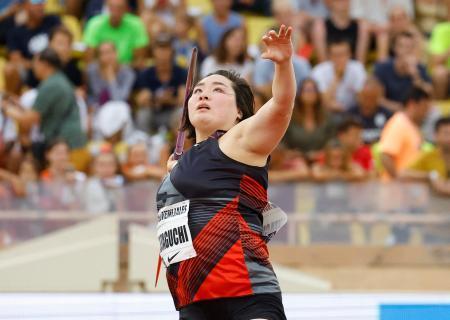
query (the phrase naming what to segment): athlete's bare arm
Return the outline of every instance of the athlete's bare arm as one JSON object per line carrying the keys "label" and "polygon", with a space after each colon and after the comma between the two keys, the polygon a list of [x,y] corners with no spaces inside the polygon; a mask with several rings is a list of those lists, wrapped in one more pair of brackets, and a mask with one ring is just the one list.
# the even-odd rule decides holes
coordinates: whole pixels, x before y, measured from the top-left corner
{"label": "athlete's bare arm", "polygon": [[296,93],[296,84],[292,61],[293,49],[291,39],[292,27],[287,28],[283,25],[280,29],[278,34],[272,30],[263,36],[262,40],[266,46],[266,51],[262,53],[261,57],[272,60],[275,64],[275,72],[272,87],[273,97],[265,104],[261,108],[255,115],[237,124],[225,134],[219,142],[221,150],[227,155],[234,159],[247,164],[261,166],[265,165],[268,156],[278,144],[285,133],[291,117]]}

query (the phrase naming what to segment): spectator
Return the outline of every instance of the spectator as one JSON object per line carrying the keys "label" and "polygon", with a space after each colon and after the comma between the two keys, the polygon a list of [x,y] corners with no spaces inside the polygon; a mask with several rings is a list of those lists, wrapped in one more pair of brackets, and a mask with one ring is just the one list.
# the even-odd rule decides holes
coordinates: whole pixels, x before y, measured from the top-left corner
{"label": "spectator", "polygon": [[245,29],[241,27],[231,28],[224,33],[213,55],[209,56],[202,62],[200,74],[202,78],[213,72],[221,69],[228,70],[232,70],[240,74],[244,78],[248,80],[253,70],[253,64],[247,54],[247,43]]}
{"label": "spectator", "polygon": [[249,12],[255,14],[267,16],[271,16],[271,4],[273,0],[233,0],[233,4],[232,9],[233,10],[237,12],[242,12],[240,11]]}
{"label": "spectator", "polygon": [[102,152],[106,150],[112,150],[120,163],[126,162],[128,145],[127,144],[127,138],[131,136],[133,132],[131,114],[129,105],[123,102],[117,101],[110,101],[103,105],[97,114],[94,119],[94,141],[89,142],[88,147],[89,152],[92,157],[95,157]]}
{"label": "spectator", "polygon": [[[182,67],[187,68],[191,57],[192,49],[195,47],[199,48],[198,61],[199,62],[203,60],[203,54],[208,51],[207,43],[200,25],[197,22],[194,18],[190,16],[185,13],[179,13],[176,17],[174,33],[175,38],[173,44],[175,55],[176,62]],[[197,36],[195,40],[190,37],[191,30],[195,32]]]}
{"label": "spectator", "polygon": [[23,198],[27,196],[31,198],[32,197],[37,195],[37,187],[38,177],[37,168],[32,159],[33,158],[28,157],[23,160],[19,165],[19,171],[17,175],[10,171],[0,169],[0,184],[9,184],[13,192],[14,196]]}
{"label": "spectator", "polygon": [[316,82],[310,78],[306,78],[299,89],[293,114],[291,121],[284,138],[284,142],[289,149],[297,150],[309,161],[313,161],[317,159],[321,151],[325,146],[329,140],[334,134],[334,124],[331,117],[327,112],[323,106]]}
{"label": "spectator", "polygon": [[47,166],[45,170],[41,172],[40,179],[43,184],[43,196],[40,205],[46,209],[74,209],[79,208],[79,197],[86,177],[84,173],[75,170],[70,160],[70,149],[66,142],[62,139],[55,139],[47,144],[45,153]]}
{"label": "spectator", "polygon": [[402,173],[402,177],[411,178],[422,180],[428,180],[434,190],[441,194],[450,196],[450,117],[445,117],[438,120],[435,126],[435,140],[436,148],[430,151],[421,152],[417,159]]}
{"label": "spectator", "polygon": [[334,139],[326,145],[324,156],[324,161],[315,163],[312,168],[312,175],[315,180],[319,182],[342,180],[345,181],[352,181],[364,179],[367,176],[363,169],[356,163],[352,161],[351,153],[342,146],[338,140]]}
{"label": "spectator", "polygon": [[298,19],[303,20],[307,20],[304,22],[311,23],[314,19],[319,18],[325,18],[330,14],[324,0],[292,0],[293,5],[294,4],[295,8],[298,13]]}
{"label": "spectator", "polygon": [[417,27],[413,24],[412,16],[408,14],[405,7],[401,5],[397,5],[391,7],[389,11],[389,43],[393,43],[394,39],[400,34],[406,32],[412,35],[415,45],[415,46],[412,52],[418,60],[424,60],[425,48],[425,40],[423,36]]}
{"label": "spectator", "polygon": [[311,74],[312,78],[318,83],[320,92],[322,93],[324,103],[329,110],[339,112],[346,111],[355,104],[356,96],[358,92],[362,89],[366,76],[365,68],[359,61],[351,60],[350,46],[348,42],[340,40],[335,42],[331,42],[328,48],[330,60],[321,63],[314,67]]}
{"label": "spectator", "polygon": [[82,74],[80,69],[78,65],[79,61],[75,58],[73,58],[72,51],[73,37],[71,33],[67,28],[63,26],[59,26],[52,30],[50,34],[50,42],[49,47],[53,49],[58,55],[61,61],[62,65],[62,71],[67,77],[71,82],[73,86],[77,88],[77,92],[83,95],[85,94],[80,93],[84,90],[82,89],[83,83]]}
{"label": "spectator", "polygon": [[113,42],[104,42],[98,46],[98,61],[90,63],[87,67],[88,103],[92,111],[96,110],[105,103],[109,101],[128,101],[135,79],[134,71],[129,66],[119,63],[117,55],[117,51]]}
{"label": "spectator", "polygon": [[277,30],[282,24],[292,26],[293,30],[293,34],[292,38],[294,49],[300,57],[303,57],[308,60],[313,56],[313,47],[309,36],[311,32],[310,31],[311,23],[302,17],[300,19],[300,12],[296,8],[295,4],[290,0],[278,0],[273,2],[272,9],[276,24],[272,29]]}
{"label": "spectator", "polygon": [[373,169],[373,160],[370,148],[366,145],[363,144],[362,137],[362,124],[358,121],[352,118],[345,118],[337,127],[337,138],[340,143],[345,150],[345,151],[350,153],[352,161],[358,164],[369,174]]}
{"label": "spectator", "polygon": [[14,28],[15,24],[15,17],[16,13],[20,12],[21,8],[21,4],[22,0],[5,0],[0,3],[0,46],[5,46],[8,32],[9,31]]}
{"label": "spectator", "polygon": [[302,156],[298,151],[288,150],[285,145],[281,144],[271,153],[271,159],[269,167],[269,179],[271,183],[290,182],[300,181],[309,178],[310,174],[308,166],[305,160]]}
{"label": "spectator", "polygon": [[[42,81],[39,87],[37,97],[31,110],[26,110],[10,103],[1,105],[6,115],[14,119],[21,127],[30,129],[35,124],[40,124],[40,130],[44,137],[44,143],[59,137],[65,138],[71,150],[71,160],[77,170],[84,171],[88,159],[87,154],[84,148],[86,141],[86,137],[81,127],[79,109],[75,97],[74,90],[66,76],[60,72],[61,64],[59,57],[53,49],[48,48],[35,56],[33,64],[34,71],[38,79]],[[42,162],[44,157],[42,144],[37,144],[35,148],[37,159]]]}
{"label": "spectator", "polygon": [[365,63],[369,42],[369,29],[367,23],[362,20],[357,21],[351,18],[350,13],[350,0],[335,0],[327,2],[330,14],[328,18],[324,19],[317,19],[313,28],[313,40],[319,62],[323,62],[329,59],[326,48],[329,46],[331,41],[345,41],[349,43],[352,57],[360,62]]}
{"label": "spectator", "polygon": [[209,53],[212,53],[217,47],[221,38],[226,31],[234,27],[245,27],[243,18],[238,14],[232,11],[231,12],[232,0],[209,0],[212,2],[213,12],[202,19],[202,27],[205,33],[208,45]]}
{"label": "spectator", "polygon": [[6,92],[17,95],[20,93],[23,84],[27,83],[31,68],[31,58],[37,53],[45,49],[49,43],[49,35],[52,29],[61,23],[59,17],[52,15],[46,15],[44,12],[44,0],[27,0],[24,5],[24,9],[26,13],[27,19],[24,25],[15,26],[7,35],[7,46],[9,62],[5,66],[5,79],[7,79],[5,87]]}
{"label": "spectator", "polygon": [[383,61],[387,59],[389,55],[389,13],[393,7],[400,6],[406,10],[408,16],[413,17],[414,13],[414,0],[391,0],[377,1],[355,0],[351,0],[351,16],[355,19],[362,20],[366,20],[369,25],[370,34],[374,36],[377,54],[377,61]]}
{"label": "spectator", "polygon": [[415,23],[423,34],[427,37],[429,37],[435,25],[439,23],[445,22],[448,14],[450,14],[449,9],[449,2],[446,0],[415,0],[415,12],[416,14]]}
{"label": "spectator", "polygon": [[125,182],[120,172],[120,167],[113,151],[104,150],[95,157],[92,164],[92,177],[88,178],[84,189],[83,200],[85,210],[91,213],[97,214],[118,211],[124,206],[123,194],[121,188]]}
{"label": "spectator", "polygon": [[148,155],[149,152],[146,143],[141,142],[133,145],[129,146],[128,150],[128,154],[126,163],[122,166],[122,170],[123,174],[127,181],[131,182],[154,179],[157,180],[161,180],[166,174],[165,168],[160,166],[154,165],[149,162]]}
{"label": "spectator", "polygon": [[433,81],[435,97],[438,99],[445,99],[449,97],[450,91],[450,10],[449,8],[448,17],[448,21],[436,25],[433,29],[429,43],[429,52],[431,55],[431,72]]}
{"label": "spectator", "polygon": [[70,161],[70,150],[68,145],[64,139],[59,139],[57,138],[50,142],[46,147],[46,162],[47,164],[46,169],[41,172],[40,177],[41,181],[48,183],[55,183],[53,182],[65,183],[72,182],[72,180],[83,182],[85,178],[85,174],[81,172],[75,171],[71,162]]}
{"label": "spectator", "polygon": [[141,14],[145,13],[150,16],[147,17],[151,23],[155,22],[164,24],[167,30],[173,30],[175,26],[176,20],[176,15],[181,13],[186,12],[186,0],[138,0],[138,12]]}
{"label": "spectator", "polygon": [[91,62],[94,58],[95,54],[95,50],[102,42],[113,42],[117,48],[119,61],[122,63],[130,63],[137,68],[143,68],[145,64],[146,48],[148,44],[148,38],[145,27],[140,18],[129,13],[127,13],[128,5],[126,0],[107,0],[109,14],[101,14],[89,20],[84,32],[84,41],[88,48],[85,54],[87,62]]}
{"label": "spectator", "polygon": [[364,143],[369,144],[375,143],[379,140],[381,132],[385,124],[392,115],[392,112],[385,108],[380,103],[381,99],[383,96],[383,88],[380,82],[374,77],[370,77],[365,82],[363,87],[358,95],[356,105],[349,109],[348,112],[351,116],[361,122],[363,130],[362,136]]}
{"label": "spectator", "polygon": [[[272,95],[272,84],[275,66],[273,62],[269,60],[258,57],[254,64],[252,80],[253,85],[255,90],[265,99],[262,100],[269,100]],[[292,58],[297,88],[299,88],[304,79],[308,77],[311,71],[311,67],[308,61],[304,58],[297,55],[293,55]],[[260,46],[265,46],[262,42]],[[261,49],[264,51],[264,48]]]}
{"label": "spectator", "polygon": [[376,64],[374,70],[374,74],[380,81],[383,85],[385,90],[385,97],[381,100],[381,104],[392,111],[400,110],[403,102],[407,94],[413,86],[420,87],[430,92],[432,88],[430,84],[431,80],[424,65],[420,63],[414,54],[415,44],[413,35],[406,32],[402,32],[396,36],[393,43],[394,53],[394,58],[388,60],[388,61]]}
{"label": "spectator", "polygon": [[184,97],[185,85],[187,74],[186,70],[178,66],[174,62],[174,52],[172,46],[172,40],[168,34],[161,34],[155,41],[153,50],[154,60],[154,65],[144,70],[138,75],[136,83],[137,94],[136,101],[138,107],[136,123],[138,128],[146,132],[156,132],[160,127],[168,129],[171,115],[177,107],[182,106]]}
{"label": "spectator", "polygon": [[424,89],[413,87],[408,94],[405,100],[404,109],[395,113],[387,123],[381,134],[380,144],[381,160],[386,173],[391,178],[396,178],[399,172],[408,167],[413,160],[418,156],[423,138],[420,131],[420,126],[426,117],[430,106],[430,96]]}

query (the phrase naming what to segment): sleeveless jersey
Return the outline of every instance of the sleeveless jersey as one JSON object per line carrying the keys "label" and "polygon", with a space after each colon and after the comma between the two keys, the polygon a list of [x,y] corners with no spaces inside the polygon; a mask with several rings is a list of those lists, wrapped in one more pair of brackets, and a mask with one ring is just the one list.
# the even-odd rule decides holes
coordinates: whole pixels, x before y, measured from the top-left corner
{"label": "sleeveless jersey", "polygon": [[353,58],[355,57],[358,37],[359,30],[359,26],[356,20],[352,20],[347,27],[342,29],[336,26],[330,18],[326,18],[325,22],[327,34],[326,39],[327,37],[327,44],[336,39],[343,40],[349,42]]}
{"label": "sleeveless jersey", "polygon": [[262,212],[267,204],[267,166],[261,167],[246,165],[230,158],[221,151],[216,138],[211,137],[193,147],[183,155],[171,172],[163,181],[157,193],[157,209],[186,200],[190,201],[188,216],[188,222],[197,256],[168,266],[166,274],[168,283],[176,308],[179,309],[193,302],[210,299],[243,296],[262,293],[275,293],[280,291],[278,282],[269,260],[268,249],[262,237]]}

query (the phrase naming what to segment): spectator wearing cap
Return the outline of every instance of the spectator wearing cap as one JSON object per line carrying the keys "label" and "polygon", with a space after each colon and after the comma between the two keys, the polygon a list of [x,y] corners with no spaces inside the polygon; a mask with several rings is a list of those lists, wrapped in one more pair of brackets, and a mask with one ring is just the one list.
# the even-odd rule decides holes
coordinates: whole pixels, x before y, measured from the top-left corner
{"label": "spectator wearing cap", "polygon": [[93,128],[94,130],[94,140],[88,143],[88,149],[91,156],[94,157],[106,150],[112,150],[115,154],[120,163],[124,163],[127,157],[127,150],[128,146],[126,140],[127,136],[131,135],[132,129],[132,122],[130,109],[129,105],[124,102],[118,101],[111,101],[104,104],[94,118]]}
{"label": "spectator wearing cap", "polygon": [[435,138],[434,140],[436,148],[426,151],[422,151],[417,158],[406,170],[401,173],[401,177],[405,178],[425,181],[429,181],[433,189],[437,192],[443,195],[450,196],[450,117],[442,117],[435,123]]}
{"label": "spectator wearing cap", "polygon": [[401,110],[402,104],[406,96],[413,86],[420,87],[429,92],[432,90],[431,79],[428,74],[425,67],[417,58],[414,53],[416,45],[414,41],[414,37],[411,33],[403,32],[396,36],[393,43],[394,57],[385,62],[377,63],[374,68],[374,74],[383,85],[385,94],[380,103],[391,111]]}
{"label": "spectator wearing cap", "polygon": [[329,55],[329,60],[321,63],[315,66],[312,71],[311,76],[318,84],[323,97],[324,104],[330,111],[341,112],[346,111],[352,107],[355,103],[356,97],[358,93],[362,88],[366,77],[366,72],[363,65],[358,61],[351,59],[350,44],[344,40],[337,40],[330,43],[328,49]]}
{"label": "spectator wearing cap", "polygon": [[[61,62],[55,50],[48,48],[43,51],[35,55],[33,62],[34,71],[37,77],[41,82],[32,109],[26,110],[19,106],[11,103],[7,103],[2,105],[5,114],[15,120],[21,128],[28,129],[38,124],[43,137],[44,143],[48,143],[52,140],[59,137],[63,138],[67,143],[71,151],[70,157],[72,162],[77,170],[85,171],[88,159],[88,155],[84,147],[86,143],[86,137],[81,126],[80,114],[78,105],[76,101],[74,89],[67,78],[60,70],[61,66]],[[43,159],[43,155],[39,151],[36,155],[41,162]]]}
{"label": "spectator wearing cap", "polygon": [[86,70],[88,94],[88,104],[93,112],[99,109],[105,103],[109,101],[119,101],[128,102],[136,76],[132,68],[127,65],[119,63],[115,44],[112,42],[103,42],[98,46],[97,51],[98,60],[88,65]]}
{"label": "spectator wearing cap", "polygon": [[85,29],[83,40],[88,48],[85,54],[86,61],[91,62],[95,56],[95,50],[102,42],[113,42],[116,46],[120,63],[128,63],[137,68],[143,68],[145,64],[146,48],[149,42],[145,27],[140,18],[128,12],[128,4],[126,0],[107,0],[107,5],[109,13],[105,14],[101,14],[90,19]]}
{"label": "spectator wearing cap", "polygon": [[238,73],[242,77],[248,80],[253,71],[253,63],[250,59],[247,53],[247,43],[245,29],[241,27],[236,27],[228,30],[224,33],[213,55],[208,56],[203,62],[201,66],[200,73],[202,78],[207,76],[209,74],[221,69],[226,70],[232,70]]}
{"label": "spectator wearing cap", "polygon": [[232,0],[210,0],[212,4],[212,13],[203,17],[201,24],[207,40],[209,53],[214,52],[218,45],[220,40],[225,32],[230,29],[236,27],[245,27],[243,17],[237,13],[231,10],[232,4]]}
{"label": "spectator wearing cap", "polygon": [[348,114],[359,121],[362,125],[363,131],[362,135],[364,143],[369,144],[375,143],[379,140],[382,129],[393,113],[381,105],[380,102],[383,95],[383,87],[381,84],[376,78],[372,76],[367,79],[358,95],[356,104],[348,110]]}
{"label": "spectator wearing cap", "polygon": [[417,87],[413,87],[409,92],[405,102],[403,110],[396,112],[386,124],[381,134],[380,145],[381,161],[385,170],[385,177],[396,178],[400,172],[409,166],[416,158],[419,154],[423,138],[420,129],[421,125],[425,119],[430,108],[431,98],[427,91]]}
{"label": "spectator wearing cap", "polygon": [[161,34],[155,40],[153,48],[154,64],[141,72],[137,78],[135,86],[137,90],[136,103],[138,107],[136,123],[139,129],[148,133],[152,133],[162,128],[168,129],[170,125],[170,117],[177,107],[182,106],[183,102],[187,75],[187,71],[183,68],[179,67],[174,61],[174,51],[171,36],[167,34]]}
{"label": "spectator wearing cap", "polygon": [[32,66],[31,62],[33,55],[45,49],[49,43],[49,36],[52,29],[62,24],[58,16],[45,14],[44,9],[45,0],[27,0],[23,7],[26,13],[27,18],[24,25],[17,25],[8,32],[7,39],[8,62],[5,66],[5,79],[8,79],[5,84],[5,88],[8,93],[17,95],[21,92],[22,85],[26,83],[36,85],[30,77],[31,68]]}

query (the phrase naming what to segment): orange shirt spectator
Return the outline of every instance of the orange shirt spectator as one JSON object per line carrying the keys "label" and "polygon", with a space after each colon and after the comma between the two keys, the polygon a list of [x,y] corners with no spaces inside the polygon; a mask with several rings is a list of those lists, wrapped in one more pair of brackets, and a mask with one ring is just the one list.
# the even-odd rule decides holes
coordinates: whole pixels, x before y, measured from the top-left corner
{"label": "orange shirt spectator", "polygon": [[406,168],[419,154],[422,141],[422,136],[419,127],[403,112],[396,112],[387,123],[381,134],[380,145],[380,149],[382,153],[386,153],[394,158],[396,172]]}
{"label": "orange shirt spectator", "polygon": [[381,157],[381,161],[386,172],[391,178],[396,178],[401,170],[406,168],[418,155],[422,141],[422,136],[420,128],[426,117],[430,108],[431,102],[431,97],[428,91],[420,87],[413,87],[407,94],[402,110],[393,115],[386,124],[381,134],[380,145]]}

